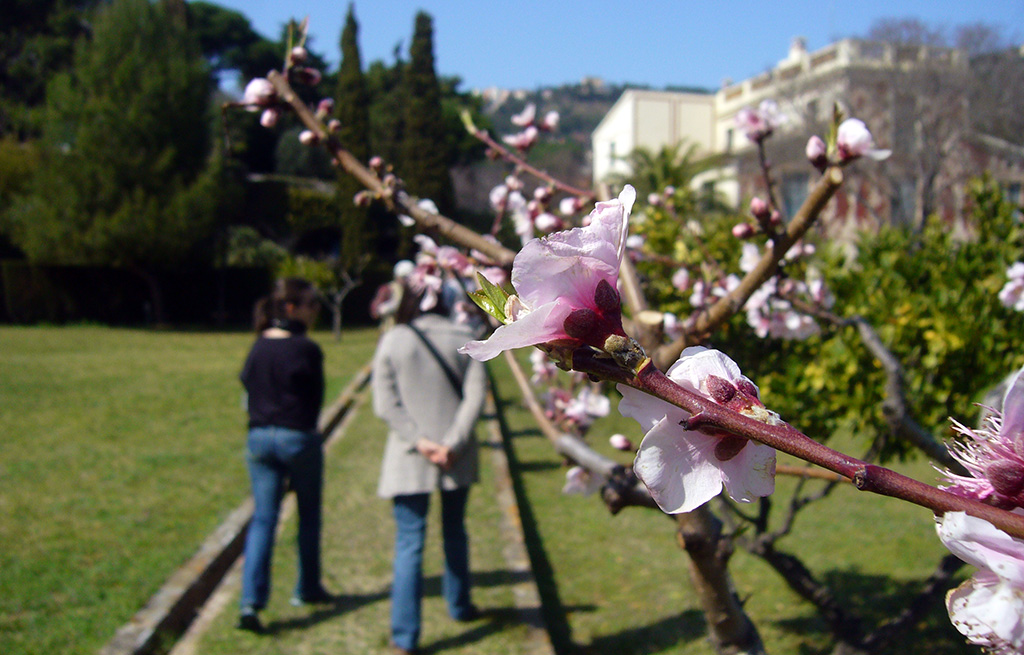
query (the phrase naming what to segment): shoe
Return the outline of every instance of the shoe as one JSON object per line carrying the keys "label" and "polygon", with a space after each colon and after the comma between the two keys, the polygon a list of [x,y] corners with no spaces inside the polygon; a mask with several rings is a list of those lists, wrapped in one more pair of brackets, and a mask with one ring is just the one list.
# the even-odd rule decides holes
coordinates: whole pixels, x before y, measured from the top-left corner
{"label": "shoe", "polygon": [[393,655],[418,655],[419,652],[418,649],[408,649],[398,646],[392,642],[390,645],[391,651]]}
{"label": "shoe", "polygon": [[243,610],[239,617],[236,628],[256,634],[264,634],[264,627],[255,611],[249,610]]}
{"label": "shoe", "polygon": [[476,605],[470,605],[468,609],[459,616],[453,618],[455,621],[465,623],[475,621],[482,617],[482,612]]}
{"label": "shoe", "polygon": [[304,605],[325,604],[329,604],[336,601],[338,597],[321,588],[311,594],[301,596],[297,594],[292,596],[290,600],[290,604],[296,607],[300,607]]}

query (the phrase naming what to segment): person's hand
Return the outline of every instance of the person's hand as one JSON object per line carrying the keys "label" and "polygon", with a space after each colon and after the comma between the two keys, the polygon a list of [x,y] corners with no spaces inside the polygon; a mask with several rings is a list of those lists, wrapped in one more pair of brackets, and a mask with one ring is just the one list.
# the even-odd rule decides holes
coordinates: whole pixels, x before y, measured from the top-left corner
{"label": "person's hand", "polygon": [[417,451],[430,462],[438,466],[444,470],[450,468],[453,462],[453,456],[450,448],[441,444],[425,438],[420,438],[416,444]]}

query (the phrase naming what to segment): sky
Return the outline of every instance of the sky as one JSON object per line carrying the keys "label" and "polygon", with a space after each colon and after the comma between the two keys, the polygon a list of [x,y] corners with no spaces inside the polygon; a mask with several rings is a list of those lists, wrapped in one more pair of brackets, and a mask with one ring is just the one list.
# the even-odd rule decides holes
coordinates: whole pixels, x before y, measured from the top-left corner
{"label": "sky", "polygon": [[[977,21],[999,26],[1014,43],[1024,43],[1024,0],[689,0],[636,0],[627,3],[608,0],[356,0],[354,4],[363,66],[378,59],[391,63],[396,45],[401,44],[403,57],[407,58],[416,13],[422,9],[433,17],[435,65],[439,75],[456,75],[463,79],[462,91],[492,87],[526,90],[577,82],[586,77],[599,77],[612,84],[643,84],[658,89],[671,85],[718,89],[726,78],[738,81],[764,71],[785,58],[792,38],[805,37],[809,51],[817,50],[838,39],[865,34],[876,18],[915,17],[934,27],[948,28]],[[208,0],[244,13],[259,34],[275,38],[289,18],[309,17],[313,49],[325,55],[335,70],[340,56],[339,40],[348,0]]]}

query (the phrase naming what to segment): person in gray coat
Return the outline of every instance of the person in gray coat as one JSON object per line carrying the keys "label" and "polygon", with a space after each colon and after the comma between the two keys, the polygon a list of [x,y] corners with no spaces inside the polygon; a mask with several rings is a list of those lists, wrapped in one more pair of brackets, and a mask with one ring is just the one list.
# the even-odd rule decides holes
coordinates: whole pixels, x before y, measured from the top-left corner
{"label": "person in gray coat", "polygon": [[457,621],[471,621],[480,614],[471,601],[467,535],[463,522],[469,487],[478,477],[478,449],[474,428],[486,394],[486,376],[483,364],[456,351],[475,336],[469,328],[453,323],[445,314],[446,304],[441,297],[429,311],[419,309],[424,293],[405,287],[396,317],[397,325],[381,337],[373,362],[373,392],[375,413],[389,425],[377,495],[392,500],[396,529],[391,617],[391,640],[396,653],[415,653],[421,630],[422,558],[428,508],[431,491],[440,489],[445,565],[442,583],[449,614]]}

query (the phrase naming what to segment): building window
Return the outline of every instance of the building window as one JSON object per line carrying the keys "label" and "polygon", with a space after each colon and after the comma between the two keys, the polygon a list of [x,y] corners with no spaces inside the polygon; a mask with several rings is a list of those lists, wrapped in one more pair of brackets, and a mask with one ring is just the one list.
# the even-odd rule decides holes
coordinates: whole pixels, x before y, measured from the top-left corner
{"label": "building window", "polygon": [[715,181],[706,181],[701,185],[700,202],[702,211],[707,212],[712,211],[715,206],[716,190],[715,185]]}
{"label": "building window", "polygon": [[807,198],[809,175],[806,173],[788,173],[783,175],[781,185],[783,208],[787,217],[792,217]]}

